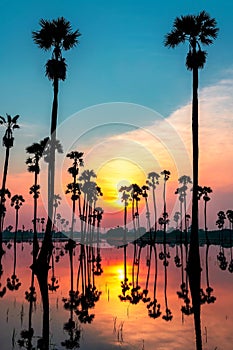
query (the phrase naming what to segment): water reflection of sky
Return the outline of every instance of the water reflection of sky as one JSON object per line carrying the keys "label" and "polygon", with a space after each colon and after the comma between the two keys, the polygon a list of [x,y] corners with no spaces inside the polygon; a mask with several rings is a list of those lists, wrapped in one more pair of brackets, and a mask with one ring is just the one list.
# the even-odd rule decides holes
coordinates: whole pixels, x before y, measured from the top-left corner
{"label": "water reflection of sky", "polygon": [[[171,256],[167,270],[168,274],[167,294],[168,298],[168,305],[172,312],[173,319],[167,322],[160,317],[156,319],[148,318],[148,310],[145,303],[141,301],[136,305],[120,301],[119,296],[121,292],[121,282],[124,277],[123,249],[105,249],[101,250],[103,272],[102,276],[95,276],[96,289],[102,292],[99,299],[90,313],[96,314],[91,324],[79,324],[81,329],[80,348],[87,350],[94,348],[104,350],[124,348],[129,349],[149,350],[156,349],[162,350],[173,349],[195,349],[195,334],[193,324],[193,316],[182,316],[181,309],[182,301],[177,295],[181,282],[181,268],[177,268],[174,263],[175,248],[168,248]],[[217,299],[214,303],[201,305],[201,321],[203,348],[207,350],[217,349],[232,350],[233,304],[231,295],[233,276],[228,270],[223,271],[218,267],[217,256],[219,248],[211,245],[209,253],[209,285],[214,289],[213,294]],[[29,288],[31,275],[29,267],[31,263],[31,247],[24,243],[24,251],[21,250],[21,244],[18,244],[16,273],[22,284],[18,291],[7,291],[0,301],[1,312],[0,331],[1,349],[18,349],[17,341],[20,337],[21,329],[28,329],[29,304],[25,299],[25,291]],[[51,349],[63,349],[61,342],[68,338],[68,334],[63,329],[64,323],[69,321],[70,311],[64,309],[62,298],[68,296],[70,285],[69,257],[66,253],[55,265],[55,274],[61,287],[55,292],[49,292],[50,300],[50,324],[51,344]],[[42,333],[42,307],[40,303],[40,295],[37,283],[36,282],[37,300],[32,316],[32,323],[34,330],[35,342]],[[156,292],[156,297],[161,306],[162,316],[165,310],[164,287],[164,268],[162,261],[158,259],[158,272]],[[13,267],[13,248],[7,249],[2,261],[4,271],[1,279],[2,289],[6,283],[7,278],[12,275]],[[139,284],[143,290],[146,284],[147,271],[146,260],[148,252],[146,247],[142,249],[139,274]],[[205,247],[201,247],[202,271],[202,288],[206,290],[205,251]],[[131,279],[133,247],[129,246],[127,250],[127,267],[129,283]],[[148,296],[153,297],[154,277],[154,261],[152,257]],[[74,285],[76,289],[76,282],[79,251],[77,246],[74,258]],[[230,250],[225,248],[225,254],[228,261],[230,260]],[[161,252],[162,246],[157,245],[157,253]],[[49,282],[51,277],[52,271],[50,271]],[[74,321],[78,317],[74,315]]]}

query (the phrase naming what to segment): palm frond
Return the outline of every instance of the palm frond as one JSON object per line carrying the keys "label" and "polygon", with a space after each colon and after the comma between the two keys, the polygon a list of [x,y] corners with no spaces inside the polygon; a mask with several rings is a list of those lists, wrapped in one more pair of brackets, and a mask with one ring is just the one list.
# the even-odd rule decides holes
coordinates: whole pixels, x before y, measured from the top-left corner
{"label": "palm frond", "polygon": [[12,118],[12,123],[16,124],[19,117],[19,115],[17,115]]}
{"label": "palm frond", "polygon": [[196,67],[199,69],[203,69],[206,62],[207,54],[207,52],[202,50],[199,50],[195,53],[194,53],[191,51],[189,51],[186,57],[186,66],[188,70],[193,70],[194,67]]}
{"label": "palm frond", "polygon": [[174,48],[180,44],[180,43],[184,43],[186,39],[186,37],[184,33],[181,31],[173,30],[165,36],[165,38],[164,45],[170,48]]}
{"label": "palm frond", "polygon": [[195,45],[199,42],[205,45],[210,45],[217,36],[219,29],[216,27],[217,23],[215,19],[210,17],[209,14],[202,10],[198,15],[187,15],[178,17],[174,20],[173,27],[172,31],[165,35],[164,45],[173,48],[180,44],[185,42],[186,39],[192,44],[190,45]]}
{"label": "palm frond", "polygon": [[0,116],[0,121],[3,121],[1,122],[6,123],[6,121],[4,117]]}
{"label": "palm frond", "polygon": [[62,43],[62,46],[65,51],[66,49],[66,51],[79,44],[79,42],[78,37],[82,35],[81,34],[77,29],[76,31],[70,34],[67,34]]}
{"label": "palm frond", "polygon": [[41,49],[47,50],[46,51],[50,49],[53,45],[53,33],[54,31],[53,26],[51,22],[47,20],[41,19],[39,23],[40,27],[41,25],[41,30],[32,32],[32,36],[33,40],[37,46],[38,45]]}
{"label": "palm frond", "polygon": [[57,78],[64,81],[66,78],[66,70],[67,66],[63,57],[62,59],[56,60],[57,59],[52,59],[48,60],[45,66],[46,68],[46,76],[50,79],[48,80],[53,80],[56,78]]}

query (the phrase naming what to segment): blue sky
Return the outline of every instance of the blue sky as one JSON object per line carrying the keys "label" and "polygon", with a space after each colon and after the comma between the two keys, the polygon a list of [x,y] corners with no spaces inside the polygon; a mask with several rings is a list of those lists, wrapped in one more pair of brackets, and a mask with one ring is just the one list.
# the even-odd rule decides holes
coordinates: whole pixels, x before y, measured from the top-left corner
{"label": "blue sky", "polygon": [[227,1],[223,2],[215,1],[150,1],[127,0],[115,1],[72,1],[45,1],[35,2],[25,1],[1,1],[0,7],[1,15],[0,27],[1,35],[1,70],[0,113],[19,114],[26,123],[33,121],[49,124],[52,95],[51,84],[44,75],[44,64],[51,54],[42,52],[34,44],[31,37],[31,31],[39,29],[38,22],[40,18],[52,19],[62,15],[70,21],[74,29],[78,28],[82,34],[79,46],[71,51],[64,54],[67,60],[68,68],[67,81],[60,86],[59,121],[83,108],[96,104],[115,101],[137,103],[154,109],[166,117],[179,106],[185,103],[190,99],[191,91],[191,73],[187,71],[184,65],[187,46],[181,47],[175,50],[169,50],[163,46],[164,34],[171,29],[174,18],[182,14],[196,13],[204,9],[217,19],[218,24],[221,30],[218,38],[212,47],[208,48],[208,61],[204,70],[201,74],[201,87],[213,83],[223,75],[225,69],[232,67],[233,48],[231,48],[233,3]]}

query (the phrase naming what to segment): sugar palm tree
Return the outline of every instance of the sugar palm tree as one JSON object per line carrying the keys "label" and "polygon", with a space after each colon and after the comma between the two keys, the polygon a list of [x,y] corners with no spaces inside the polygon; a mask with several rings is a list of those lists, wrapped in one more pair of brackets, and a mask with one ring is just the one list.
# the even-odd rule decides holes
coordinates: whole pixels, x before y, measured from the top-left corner
{"label": "sugar palm tree", "polygon": [[217,224],[218,228],[222,230],[224,227],[225,222],[226,218],[226,216],[224,212],[225,211],[220,211],[217,213],[218,219],[216,222],[216,226]]}
{"label": "sugar palm tree", "polygon": [[197,248],[199,247],[198,236],[198,70],[204,67],[206,60],[207,53],[202,49],[201,45],[208,45],[212,44],[214,39],[216,39],[218,33],[218,29],[216,26],[216,20],[210,17],[210,15],[204,11],[202,11],[197,15],[189,15],[178,17],[174,20],[172,31],[165,36],[165,46],[172,48],[184,43],[187,41],[189,45],[189,50],[186,59],[186,65],[187,69],[192,71],[193,75],[193,88],[192,111],[192,129],[193,151],[193,185],[192,208],[191,247],[189,255],[191,259],[196,259],[195,263],[196,269],[200,267],[200,257]]}
{"label": "sugar palm tree", "polygon": [[[153,240],[150,245],[150,250],[148,262],[147,264],[148,268],[147,273],[146,284],[145,288],[143,291],[144,298],[143,296],[142,301],[147,304],[148,314],[148,316],[155,319],[161,316],[161,309],[160,311],[161,306],[158,302],[156,296],[157,284],[158,270],[158,266],[157,251],[155,242]],[[153,298],[148,296],[149,290],[149,283],[150,273],[153,278],[154,275],[153,294]],[[152,255],[152,249],[154,253],[154,270],[151,274]]]}
{"label": "sugar palm tree", "polygon": [[147,185],[143,185],[142,188],[142,197],[145,199],[146,211],[147,227],[148,231],[152,232],[151,231],[151,226],[150,217],[150,213],[148,201],[148,193],[147,191],[149,190],[149,186]]}
{"label": "sugar palm tree", "polygon": [[229,221],[229,227],[232,232],[233,228],[233,210],[230,209],[226,211],[226,215]]}
{"label": "sugar palm tree", "polygon": [[11,116],[7,114],[7,118],[0,116],[0,125],[3,125],[6,129],[3,138],[3,145],[6,149],[5,154],[5,158],[3,171],[2,184],[0,194],[0,251],[1,256],[4,253],[2,247],[2,237],[3,221],[5,213],[5,206],[6,194],[10,195],[9,194],[9,192],[6,187],[6,183],[8,170],[10,151],[14,144],[14,140],[13,133],[14,130],[19,128],[19,125],[17,123],[19,116],[19,115],[12,117]]}
{"label": "sugar palm tree", "polygon": [[137,232],[139,232],[140,225],[139,216],[139,206],[140,196],[142,196],[142,190],[140,186],[135,183],[136,184],[132,184],[131,196],[132,200],[132,218],[134,227],[135,235],[135,239],[137,235]]}
{"label": "sugar palm tree", "polygon": [[226,258],[223,245],[222,243],[223,239],[222,231],[224,228],[226,217],[225,213],[222,210],[217,213],[218,219],[216,222],[216,224],[218,227],[220,231],[220,242],[221,240],[219,255],[218,253],[217,258],[219,262],[219,266],[221,270],[226,270],[228,263],[226,259]]}
{"label": "sugar palm tree", "polygon": [[[203,10],[197,15],[189,15],[177,17],[174,22],[172,31],[165,36],[165,46],[173,48],[188,41],[189,47],[189,51],[186,57],[186,65],[187,69],[192,71],[193,75],[193,88],[192,111],[192,130],[193,152],[193,184],[192,207],[192,221],[189,256],[189,264],[188,269],[200,270],[199,240],[198,239],[198,151],[199,148],[198,143],[198,70],[204,67],[207,55],[206,51],[202,50],[201,45],[208,45],[212,44],[218,33],[218,29],[216,26],[216,20]],[[196,284],[196,289],[200,290],[200,283],[192,282]],[[200,274],[198,270],[196,277],[199,278]],[[200,305],[199,300],[196,304],[198,308]],[[194,298],[199,294],[194,292]],[[197,317],[199,312],[194,312]],[[202,344],[196,344],[201,348]],[[190,289],[194,291],[194,287]]]}
{"label": "sugar palm tree", "polygon": [[18,194],[14,195],[11,199],[11,206],[15,208],[16,212],[15,228],[15,232],[17,235],[18,227],[18,222],[19,210],[25,201],[22,195],[19,195]]}
{"label": "sugar palm tree", "polygon": [[40,172],[40,169],[39,162],[43,155],[43,153],[46,147],[46,146],[49,139],[48,137],[37,143],[34,143],[26,148],[26,152],[31,155],[33,155],[28,158],[27,157],[26,163],[28,166],[28,171],[34,173],[34,182],[33,186],[30,187],[30,194],[33,194],[34,202],[33,228],[34,232],[33,245],[34,258],[37,255],[39,247],[37,237],[37,224],[36,226],[37,218],[37,203],[39,196],[40,185],[38,183],[38,176]]}
{"label": "sugar palm tree", "polygon": [[[184,212],[184,216],[186,219],[187,211],[187,199],[186,201],[188,185],[193,183],[192,182],[190,176],[184,175],[178,179],[178,181],[182,186],[180,188],[180,193],[181,191],[183,198]],[[185,225],[184,223],[186,239],[187,241],[187,222],[185,218]],[[182,218],[181,219],[182,221]]]}
{"label": "sugar palm tree", "polygon": [[[95,170],[91,170],[87,169],[83,171],[79,178],[79,181],[81,181],[81,188],[84,194],[84,196],[82,208],[81,207],[81,202],[79,202],[79,206],[80,206],[79,210],[80,212],[81,226],[81,230],[82,234],[86,232],[87,223],[88,217],[88,202],[87,198],[90,185],[91,181],[92,178],[96,178],[97,177],[94,171]],[[84,226],[83,224],[84,222]]]}
{"label": "sugar palm tree", "polygon": [[[54,194],[53,201],[54,212],[53,215],[53,232],[55,229],[56,219],[57,209],[58,207],[61,203],[62,198],[61,197],[59,194]],[[58,229],[58,224],[57,227]]]}
{"label": "sugar palm tree", "polygon": [[200,199],[203,195],[204,205],[204,224],[205,228],[206,242],[208,246],[210,244],[208,236],[207,219],[207,203],[211,198],[210,199],[209,194],[213,192],[211,188],[207,186],[205,186],[203,187],[199,186],[199,197]]}
{"label": "sugar palm tree", "polygon": [[130,196],[130,192],[132,188],[131,184],[130,186],[121,186],[119,190],[122,194],[121,201],[122,202],[124,203],[124,244],[126,244],[126,240],[127,224],[127,210],[129,203],[130,199],[131,200]]}
{"label": "sugar palm tree", "polygon": [[229,264],[228,271],[229,269],[229,272],[233,273],[233,260],[232,243],[232,239],[233,223],[233,210],[230,209],[226,211],[226,215],[229,221],[230,235],[230,252],[231,260]]}
{"label": "sugar palm tree", "polygon": [[72,211],[71,230],[71,239],[73,239],[74,224],[75,220],[76,202],[79,198],[81,194],[79,183],[77,181],[77,177],[79,173],[79,167],[84,165],[83,160],[83,152],[73,151],[69,153],[68,152],[67,157],[74,161],[72,167],[69,167],[68,170],[69,174],[71,174],[73,178],[73,182],[67,185],[67,187],[66,194],[71,193],[72,207]]}
{"label": "sugar palm tree", "polygon": [[160,218],[160,222],[161,222],[164,228],[164,241],[166,244],[166,228],[168,223],[169,223],[167,210],[166,195],[166,184],[170,176],[170,171],[166,170],[163,170],[161,173],[161,175],[163,175],[164,184],[163,191],[163,216],[164,217]]}
{"label": "sugar palm tree", "polygon": [[65,247],[68,251],[69,253],[70,263],[71,279],[70,277],[71,283],[71,294],[73,290],[73,257],[74,251],[76,244],[74,240],[73,241],[74,224],[75,220],[76,202],[79,198],[81,194],[80,188],[78,183],[77,182],[77,177],[79,173],[79,167],[84,165],[83,164],[83,152],[73,151],[69,153],[68,152],[67,157],[74,161],[73,162],[72,167],[67,168],[69,173],[70,173],[73,178],[73,182],[67,185],[67,187],[66,194],[71,193],[72,207],[71,233],[71,237],[69,238],[68,242]]}
{"label": "sugar palm tree", "polygon": [[180,212],[176,211],[174,215],[173,220],[175,221],[176,225],[176,229],[178,232],[179,226],[179,221],[181,214]]}
{"label": "sugar palm tree", "polygon": [[50,133],[51,143],[50,157],[49,161],[48,176],[48,219],[46,227],[46,233],[47,235],[51,234],[52,227],[53,211],[54,189],[55,161],[55,154],[56,132],[57,125],[58,103],[59,80],[65,81],[66,77],[66,70],[67,66],[62,55],[62,50],[69,50],[78,44],[78,38],[81,34],[78,30],[72,31],[71,23],[62,17],[52,21],[41,19],[39,23],[41,29],[37,31],[32,31],[33,42],[45,51],[52,50],[52,57],[46,62],[46,75],[53,83],[53,101],[51,123]]}
{"label": "sugar palm tree", "polygon": [[11,201],[11,206],[15,208],[16,214],[15,221],[15,225],[14,244],[14,260],[13,273],[10,280],[10,278],[7,279],[7,287],[11,290],[18,290],[21,284],[19,281],[19,279],[16,274],[16,256],[17,258],[16,244],[18,228],[18,224],[19,210],[25,201],[22,195],[21,195],[15,194],[17,195],[12,196]]}
{"label": "sugar palm tree", "polygon": [[160,175],[155,172],[151,172],[147,175],[148,179],[146,182],[148,186],[152,188],[153,208],[154,206],[154,228],[156,234],[157,228],[157,215],[156,198],[155,193],[156,185],[160,184],[159,183],[158,178],[159,180]]}

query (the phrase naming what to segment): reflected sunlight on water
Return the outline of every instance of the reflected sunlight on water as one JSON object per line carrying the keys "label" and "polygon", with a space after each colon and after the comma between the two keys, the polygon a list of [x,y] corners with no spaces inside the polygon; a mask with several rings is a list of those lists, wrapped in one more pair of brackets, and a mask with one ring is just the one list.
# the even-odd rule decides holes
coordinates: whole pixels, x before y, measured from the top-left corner
{"label": "reflected sunlight on water", "polygon": [[[74,275],[74,291],[79,290],[79,297],[85,289],[84,283],[89,288],[85,295],[88,300],[88,307],[83,300],[72,308],[64,308],[65,303],[63,298],[69,299],[70,283],[70,274],[69,255],[65,252],[64,243],[56,243],[54,251],[54,269],[51,262],[49,274],[50,289],[49,293],[50,305],[50,327],[51,349],[77,349],[79,344],[81,349],[137,349],[142,350],[195,349],[195,333],[193,319],[193,314],[188,316],[181,312],[182,306],[191,306],[186,298],[178,297],[177,291],[182,292],[182,280],[185,284],[187,278],[185,268],[175,266],[174,259],[178,252],[179,258],[181,250],[174,247],[166,247],[170,255],[166,268],[161,259],[162,245],[156,245],[157,257],[157,274],[156,271],[156,256],[153,249],[151,255],[149,247],[137,248],[132,244],[128,245],[127,249],[119,248],[102,249],[97,252],[97,248],[89,248],[92,255],[86,254],[86,262],[82,263],[80,256],[80,246],[76,246],[75,253],[73,257]],[[220,248],[216,246],[210,246],[208,260],[208,272],[206,268],[206,247],[201,247],[203,303],[201,307],[201,322],[203,349],[208,350],[221,349],[228,350],[232,349],[233,305],[231,293],[233,283],[233,275],[227,270],[220,270],[217,257]],[[29,303],[25,298],[25,291],[29,291],[31,280],[31,245],[24,243],[24,250],[21,249],[22,243],[17,243],[17,263],[15,273],[21,284],[17,290],[9,290],[8,286],[5,293],[0,300],[1,310],[0,332],[1,348],[5,350],[10,349],[19,349],[21,339],[21,348],[32,349],[22,339],[21,331],[29,329]],[[34,331],[32,342],[35,347],[42,334],[43,314],[40,292],[35,277],[36,300],[33,304],[31,316],[32,327]],[[7,278],[12,278],[14,255],[12,246],[2,258],[3,272],[1,279],[1,290],[7,285]],[[225,247],[224,252],[226,259],[230,262],[230,249]],[[158,310],[149,304],[156,299]],[[156,317],[152,317],[155,310],[162,312]],[[183,258],[185,261],[185,249],[183,249]],[[96,262],[99,255],[98,266]],[[170,310],[167,314],[166,308]]]}

